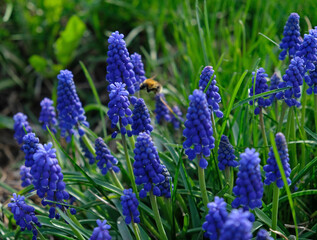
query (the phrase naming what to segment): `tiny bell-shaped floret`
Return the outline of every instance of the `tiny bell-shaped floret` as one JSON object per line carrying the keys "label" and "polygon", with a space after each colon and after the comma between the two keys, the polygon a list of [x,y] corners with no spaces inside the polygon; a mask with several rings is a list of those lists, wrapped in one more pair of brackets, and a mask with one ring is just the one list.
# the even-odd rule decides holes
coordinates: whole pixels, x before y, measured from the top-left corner
{"label": "tiny bell-shaped floret", "polygon": [[256,239],[257,240],[273,240],[272,236],[271,238],[268,232],[264,229],[260,229],[257,234]]}
{"label": "tiny bell-shaped floret", "polygon": [[[278,87],[281,81],[280,77],[275,73],[274,73],[271,78],[270,81],[270,85],[269,89],[270,91],[278,89]],[[272,104],[275,99],[276,101],[276,93],[272,93],[274,94],[270,94],[270,98],[269,98]]]}
{"label": "tiny bell-shaped floret", "polygon": [[110,235],[109,230],[111,227],[111,226],[107,224],[107,220],[104,220],[102,221],[98,219],[96,222],[97,222],[98,227],[94,228],[93,232],[90,238],[90,240],[111,240],[111,236]]}
{"label": "tiny bell-shaped floret", "polygon": [[23,165],[20,168],[20,174],[22,182],[21,186],[24,187],[26,187],[32,184],[32,179],[33,179],[31,174],[30,173],[31,168],[29,167],[27,167]]}
{"label": "tiny bell-shaped floret", "polygon": [[41,102],[40,104],[42,109],[41,110],[39,120],[39,122],[43,124],[42,127],[45,130],[47,130],[47,126],[53,133],[57,133],[56,132],[55,126],[57,125],[57,121],[56,116],[55,109],[53,105],[53,101],[52,100],[48,98],[44,98]]}
{"label": "tiny bell-shaped floret", "polygon": [[149,112],[147,108],[143,99],[141,97],[133,102],[134,108],[132,112],[133,113],[132,118],[133,122],[132,123],[132,134],[137,136],[141,132],[145,132],[149,133],[153,130],[153,126],[151,125],[151,121]]}
{"label": "tiny bell-shaped floret", "polygon": [[231,145],[227,136],[223,135],[222,134],[221,138],[218,151],[218,166],[220,170],[225,170],[225,167],[236,167],[238,164],[237,160],[236,162],[235,160],[234,149],[232,145]]}
{"label": "tiny bell-shaped floret", "polygon": [[97,164],[97,165],[101,171],[101,172],[104,176],[109,170],[112,170],[117,173],[120,169],[117,167],[118,161],[111,153],[106,144],[101,137],[98,137],[95,141],[96,158]]}
{"label": "tiny bell-shaped floret", "polygon": [[37,150],[37,145],[39,144],[39,140],[35,135],[34,133],[29,133],[23,137],[23,144],[21,148],[22,150],[25,154],[25,166],[28,167],[32,167],[34,163],[33,155]]}
{"label": "tiny bell-shaped floret", "polygon": [[143,64],[141,55],[137,53],[135,53],[131,55],[131,62],[133,65],[133,70],[135,74],[135,77],[136,81],[134,87],[135,85],[135,91],[139,91],[140,85],[145,80],[146,80],[144,68],[144,64]]}
{"label": "tiny bell-shaped floret", "polygon": [[130,224],[132,221],[132,219],[134,223],[139,223],[140,221],[138,207],[139,203],[136,197],[136,195],[137,194],[133,193],[132,189],[127,189],[123,190],[123,196],[121,196],[121,202],[123,214],[125,216],[125,220],[126,224]]}
{"label": "tiny bell-shaped floret", "polygon": [[14,137],[18,143],[19,144],[21,144],[23,141],[23,137],[28,133],[32,132],[32,129],[27,120],[27,116],[24,114],[19,112],[13,116],[14,124],[14,130],[15,132]]}

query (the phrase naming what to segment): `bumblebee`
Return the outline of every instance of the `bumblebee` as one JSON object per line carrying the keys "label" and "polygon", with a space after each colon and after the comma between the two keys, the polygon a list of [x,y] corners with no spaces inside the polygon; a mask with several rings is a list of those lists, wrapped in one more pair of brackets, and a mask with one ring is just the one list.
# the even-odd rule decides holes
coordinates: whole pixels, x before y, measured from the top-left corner
{"label": "bumblebee", "polygon": [[162,85],[158,82],[151,78],[149,78],[145,80],[140,84],[140,90],[145,89],[146,87],[147,92],[151,92],[152,91],[156,94],[161,93],[162,91]]}

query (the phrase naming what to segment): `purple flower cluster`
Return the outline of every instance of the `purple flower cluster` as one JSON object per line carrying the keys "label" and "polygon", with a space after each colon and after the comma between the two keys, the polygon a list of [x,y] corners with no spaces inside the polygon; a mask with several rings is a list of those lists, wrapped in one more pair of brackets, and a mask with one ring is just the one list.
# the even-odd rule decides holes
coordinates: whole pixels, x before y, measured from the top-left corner
{"label": "purple flower cluster", "polygon": [[225,170],[225,166],[234,167],[238,166],[238,162],[236,161],[235,160],[234,149],[232,145],[231,145],[227,136],[223,135],[222,134],[221,138],[218,151],[218,166],[220,170]]}
{"label": "purple flower cluster", "polygon": [[130,224],[132,221],[132,219],[134,223],[139,223],[140,221],[138,207],[139,203],[136,197],[136,195],[137,194],[133,193],[132,189],[127,189],[123,190],[123,196],[121,196],[121,202],[123,214],[125,216],[125,220],[126,224]]}
{"label": "purple flower cluster", "polygon": [[119,33],[120,32],[116,31],[111,34],[108,40],[109,45],[108,50],[107,56],[108,54],[107,63],[108,62],[106,79],[109,83],[108,88],[109,93],[111,90],[112,92],[111,85],[117,83],[126,83],[127,89],[130,94],[134,94],[135,90],[135,85],[136,81],[135,74],[133,70],[134,67],[131,61],[128,50],[127,50],[125,41],[124,40],[124,35]]}
{"label": "purple flower cluster", "polygon": [[203,92],[207,86],[212,76],[213,76],[211,83],[208,88],[206,92],[206,96],[208,104],[219,119],[220,118],[224,117],[223,116],[222,110],[221,112],[219,108],[219,104],[221,101],[221,97],[219,93],[218,94],[219,89],[216,85],[216,76],[215,74],[213,77],[214,72],[214,71],[212,66],[206,66],[203,70],[200,76],[199,87]]}
{"label": "purple flower cluster", "polygon": [[[214,141],[210,110],[207,103],[206,96],[202,90],[194,90],[193,94],[189,96],[190,104],[186,115],[185,128],[183,134],[186,139],[183,144],[184,149],[186,154],[190,160],[194,160],[197,154],[200,158],[200,162],[199,164],[201,168],[206,168],[208,164],[207,160],[202,156],[208,157],[210,154],[210,150],[214,148]],[[190,147],[195,146],[192,148]]]}
{"label": "purple flower cluster", "polygon": [[281,47],[282,51],[279,56],[279,60],[284,60],[288,52],[290,57],[294,57],[301,44],[302,40],[300,36],[300,29],[299,22],[300,16],[296,13],[291,13],[284,27],[283,38],[280,44],[280,49]]}
{"label": "purple flower cluster", "polygon": [[135,53],[131,55],[131,61],[133,65],[133,70],[135,74],[135,80],[136,78],[135,87],[135,91],[139,91],[139,87],[142,82],[146,79],[145,75],[144,66],[143,64],[141,55],[137,53]]}
{"label": "purple flower cluster", "polygon": [[25,154],[25,166],[28,167],[32,167],[34,163],[33,155],[37,150],[37,145],[39,144],[39,140],[35,135],[34,133],[29,133],[23,137],[23,144],[21,148],[22,150]]}
{"label": "purple flower cluster", "polygon": [[184,120],[182,117],[182,113],[178,106],[174,106],[172,109],[175,114],[176,114],[178,118],[175,117],[173,113],[172,116],[171,120],[174,128],[175,129],[179,129],[180,127],[180,125],[181,121],[185,121]]}
{"label": "purple flower cluster", "polygon": [[[281,82],[281,80],[276,73],[274,73],[271,78],[270,81],[270,85],[269,89],[270,91],[278,89],[278,87]],[[276,93],[272,93],[274,94],[271,94],[269,99],[271,102],[272,104],[273,102],[276,98]]]}
{"label": "purple flower cluster", "polygon": [[73,79],[73,75],[71,71],[67,70],[61,70],[59,75],[57,76],[58,80],[57,95],[57,106],[59,126],[61,130],[61,136],[66,137],[66,141],[69,142],[71,138],[75,133],[74,128],[77,128],[80,136],[84,136],[84,131],[80,124],[85,125],[83,126],[89,127],[89,123],[86,121],[85,112],[76,91],[75,85]]}
{"label": "purple flower cluster", "polygon": [[32,179],[33,181],[32,175],[30,173],[31,168],[29,167],[25,167],[23,164],[20,168],[20,174],[22,182],[21,186],[24,187],[26,187],[32,184]]}
{"label": "purple flower cluster", "polygon": [[143,99],[141,98],[134,100],[133,101],[131,97],[131,101],[134,106],[134,108],[132,112],[133,113],[132,118],[133,122],[132,123],[132,134],[137,136],[141,132],[145,132],[149,133],[153,130],[153,126],[151,125],[151,121],[149,112],[147,108]]}
{"label": "purple flower cluster", "polygon": [[223,226],[221,231],[219,240],[251,240],[252,236],[251,229],[252,231],[252,223],[249,219],[251,215],[251,213],[247,211],[243,211],[242,209],[233,209],[231,213],[229,215]]}
{"label": "purple flower cluster", "polygon": [[257,234],[256,239],[257,240],[273,240],[272,236],[271,238],[268,232],[264,229],[260,229]]}
{"label": "purple flower cluster", "polygon": [[206,231],[204,235],[207,238],[211,240],[218,240],[220,235],[221,230],[227,219],[228,215],[228,213],[226,209],[227,204],[226,203],[223,199],[216,196],[213,202],[208,203],[207,206],[209,210],[207,215],[205,219],[207,220],[202,224],[202,229]]}
{"label": "purple flower cluster", "polygon": [[[128,136],[131,136],[131,132],[129,130],[128,133],[125,127],[129,124],[132,124],[132,117],[131,119],[132,112],[129,108],[130,102],[128,97],[129,95],[128,91],[125,90],[125,83],[115,82],[114,84],[110,84],[109,88],[110,92],[109,96],[110,100],[108,104],[109,109],[107,113],[111,122],[111,128],[115,128],[118,122],[120,122],[121,134],[123,135],[128,134]],[[114,138],[116,137],[117,133],[116,131],[112,136]]]}
{"label": "purple flower cluster", "polygon": [[11,203],[8,204],[8,207],[10,207],[15,219],[18,226],[19,225],[20,226],[22,231],[26,229],[30,231],[32,231],[33,235],[32,240],[36,240],[38,232],[35,226],[41,227],[40,223],[35,215],[35,209],[31,206],[27,205],[24,200],[25,198],[24,196],[20,196],[15,193],[13,193],[13,198],[11,198]]}
{"label": "purple flower cluster", "polygon": [[[161,192],[161,196],[164,196],[166,198],[171,198],[171,194],[170,183],[171,179],[172,179],[168,170],[166,167],[167,166],[162,165],[163,169],[162,171],[162,175],[165,177],[164,181],[158,184],[157,187],[159,187],[159,188]],[[173,188],[173,185],[172,186]]]}
{"label": "purple flower cluster", "polygon": [[307,92],[308,95],[311,95],[313,92],[316,96],[317,94],[317,62],[313,65],[315,66],[315,70],[311,71],[306,75],[305,76],[305,81],[306,83],[309,87],[306,92]]}
{"label": "purple flower cluster", "polygon": [[315,63],[317,60],[317,38],[310,34],[305,34],[304,36],[304,40],[300,46],[297,52],[296,51],[296,56],[297,56],[301,57],[304,61],[305,70],[308,71],[314,71],[315,69],[314,61]]}
{"label": "purple flower cluster", "polygon": [[39,120],[39,122],[43,124],[42,127],[45,130],[47,130],[47,125],[53,133],[56,133],[56,129],[55,126],[57,125],[57,121],[56,116],[55,109],[53,105],[53,101],[52,100],[48,98],[44,98],[41,102],[40,104],[42,109],[41,110]]}
{"label": "purple flower cluster", "polygon": [[[266,185],[270,185],[271,183],[276,182],[276,185],[281,189],[284,185],[281,176],[272,147],[271,148],[269,153],[269,157],[267,161],[267,165],[264,166],[263,169],[265,172],[265,176],[266,178],[264,182]],[[288,184],[291,184],[290,176],[291,170],[289,163],[289,157],[287,145],[285,137],[282,133],[277,133],[275,139],[276,144],[277,148],[283,167],[287,180]]]}
{"label": "purple flower cluster", "polygon": [[[252,86],[249,91],[249,96],[251,97],[255,95],[263,93],[268,91],[267,78],[268,76],[263,68],[259,68],[256,72],[252,72],[253,77],[252,78]],[[264,99],[263,97],[257,98],[259,99],[254,100],[254,102],[257,103],[257,106],[254,111],[255,115],[259,114],[261,109],[261,108],[270,106],[272,104],[271,103],[270,99]],[[250,103],[248,104],[253,105],[253,101],[253,100],[252,100],[248,102]]]}
{"label": "purple flower cluster", "polygon": [[254,150],[256,149],[251,149],[247,148],[244,153],[240,154],[239,170],[237,179],[236,180],[236,185],[233,189],[233,193],[237,196],[232,203],[232,207],[237,208],[241,205],[246,208],[250,208],[253,209],[257,207],[262,207],[262,201],[261,201],[263,194],[263,184],[261,180],[260,162],[259,153]]}
{"label": "purple flower cluster", "polygon": [[97,165],[101,171],[104,176],[109,170],[113,170],[114,172],[118,172],[121,170],[117,167],[118,161],[114,156],[113,156],[105,143],[101,137],[98,137],[95,141],[95,147],[96,155]]}
{"label": "purple flower cluster", "polygon": [[110,230],[111,226],[107,224],[107,220],[102,221],[98,219],[96,222],[97,222],[98,227],[94,228],[92,235],[90,238],[90,240],[111,240],[111,237],[109,233],[109,228]]}
{"label": "purple flower cluster", "polygon": [[170,112],[168,108],[165,104],[166,102],[165,97],[163,93],[159,93],[161,94],[156,94],[155,99],[156,103],[154,112],[156,115],[156,120],[158,124],[162,124],[164,120],[168,122],[169,122],[172,120],[171,117]]}
{"label": "purple flower cluster", "polygon": [[294,57],[296,58],[292,59],[288,69],[287,69],[285,74],[283,76],[283,80],[284,81],[279,84],[279,88],[290,87],[292,88],[286,90],[282,92],[278,92],[276,95],[277,99],[285,99],[286,104],[290,107],[293,106],[299,107],[301,105],[299,101],[296,100],[301,96],[301,92],[300,87],[303,83],[303,79],[305,71],[304,66],[304,60],[303,60],[299,57]]}
{"label": "purple flower cluster", "polygon": [[152,190],[154,195],[161,196],[161,192],[159,187],[156,185],[166,180],[163,174],[162,176],[163,167],[160,162],[159,156],[151,138],[147,133],[144,132],[139,134],[136,141],[134,152],[135,156],[134,158],[135,162],[133,163],[134,171],[133,171],[136,178],[135,181],[138,186],[144,184],[143,188],[139,193],[141,198],[146,197],[147,193]]}
{"label": "purple flower cluster", "polygon": [[95,158],[94,156],[89,150],[83,141],[81,137],[79,140],[79,141],[81,148],[84,154],[84,157],[88,159],[89,160],[89,164],[91,164],[91,165],[95,163]]}
{"label": "purple flower cluster", "polygon": [[[13,116],[14,124],[14,130],[15,132],[14,137],[18,143],[19,144],[21,144],[23,141],[23,137],[28,133],[32,132],[32,129],[27,120],[27,116],[22,113],[19,112]],[[24,129],[25,127],[25,131]]]}

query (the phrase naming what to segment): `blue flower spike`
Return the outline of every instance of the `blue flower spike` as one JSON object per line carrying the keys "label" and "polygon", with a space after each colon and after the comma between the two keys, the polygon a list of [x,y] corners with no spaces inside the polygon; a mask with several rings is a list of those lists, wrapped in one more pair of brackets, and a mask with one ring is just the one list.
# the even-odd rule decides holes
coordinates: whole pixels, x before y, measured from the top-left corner
{"label": "blue flower spike", "polygon": [[111,226],[107,224],[107,220],[104,220],[102,221],[98,219],[96,222],[97,222],[98,227],[94,228],[93,232],[90,238],[90,240],[111,240],[111,236],[110,235],[109,230],[111,227]]}
{"label": "blue flower spike", "polygon": [[296,56],[298,56],[302,58],[304,60],[305,72],[308,71],[314,71],[315,69],[315,65],[313,64],[317,62],[317,38],[312,34],[305,34],[304,36],[304,40],[300,46],[297,52],[296,51]]}
{"label": "blue flower spike", "polygon": [[132,118],[133,121],[132,126],[132,134],[137,136],[140,132],[144,132],[151,133],[149,132],[153,131],[153,127],[151,124],[151,120],[149,112],[147,108],[143,99],[141,97],[134,102],[135,101],[131,101],[134,106],[134,108],[132,112],[133,113]]}
{"label": "blue flower spike", "polygon": [[40,123],[42,123],[42,129],[47,130],[47,126],[53,133],[56,133],[56,129],[55,127],[57,124],[56,114],[55,109],[53,105],[53,101],[52,100],[48,98],[44,98],[41,102],[40,104],[41,106],[41,110],[39,120]]}
{"label": "blue flower spike", "polygon": [[79,125],[83,125],[89,128],[89,123],[86,121],[85,112],[82,106],[82,104],[77,94],[75,85],[73,79],[73,75],[71,71],[67,70],[61,70],[59,75],[57,76],[58,80],[57,95],[57,106],[59,126],[61,130],[61,136],[66,138],[66,142],[70,142],[72,136],[76,134],[76,129],[81,137],[85,134],[84,129]]}
{"label": "blue flower spike", "polygon": [[272,236],[271,238],[268,232],[264,229],[260,229],[257,234],[256,239],[257,240],[273,240]]}
{"label": "blue flower spike", "polygon": [[[136,81],[135,74],[133,70],[134,66],[130,58],[129,53],[126,47],[126,44],[124,40],[124,35],[119,33],[120,32],[116,31],[111,34],[108,40],[109,46],[108,45],[107,62],[108,66],[107,67],[107,72],[106,79],[109,83],[108,87],[108,91],[111,92],[112,90],[110,86],[116,83],[125,83],[127,87],[129,94],[135,94],[135,87]],[[140,72],[137,73],[140,74]]]}
{"label": "blue flower spike", "polygon": [[177,119],[174,114],[171,114],[171,119],[174,129],[179,129],[180,127],[181,122],[185,121],[184,120],[182,117],[182,113],[178,106],[175,106],[172,108],[173,112],[177,115]]}
{"label": "blue flower spike", "polygon": [[228,213],[226,209],[227,204],[226,203],[223,198],[220,198],[216,196],[214,200],[214,202],[211,202],[207,204],[208,209],[209,209],[205,219],[206,219],[202,226],[203,230],[205,230],[204,236],[209,239],[212,240],[218,240],[220,235],[221,230],[228,217]]}
{"label": "blue flower spike", "polygon": [[27,167],[23,165],[20,168],[20,174],[22,182],[21,186],[24,187],[26,187],[32,184],[33,177],[32,176],[30,172],[31,168],[29,167]]}
{"label": "blue flower spike", "polygon": [[300,16],[296,13],[291,13],[284,27],[283,36],[284,36],[280,44],[280,49],[282,49],[282,51],[279,56],[279,60],[284,60],[287,54],[288,53],[291,59],[292,58],[294,57],[301,44],[302,40],[300,36],[300,29],[299,22]]}
{"label": "blue flower spike", "polygon": [[19,112],[13,116],[14,124],[14,133],[15,131],[14,137],[18,143],[18,144],[22,144],[23,140],[23,137],[28,133],[32,132],[32,129],[27,120],[27,116],[24,114]]}
{"label": "blue flower spike", "polygon": [[247,148],[244,153],[240,154],[239,170],[237,179],[236,180],[236,184],[233,189],[233,193],[237,196],[232,203],[232,207],[237,208],[242,205],[245,209],[253,209],[257,207],[260,208],[262,205],[263,187],[262,178],[261,180],[260,162],[259,153],[254,150],[256,149],[251,149]]}
{"label": "blue flower spike", "polygon": [[162,101],[163,100],[166,104],[166,100],[165,97],[163,93],[159,93],[161,94],[156,94],[155,99],[156,105],[155,103],[155,108],[154,112],[156,115],[156,121],[158,124],[162,124],[164,121],[169,122],[172,120],[169,109],[168,108]]}
{"label": "blue flower spike", "polygon": [[[265,172],[265,179],[264,184],[269,185],[274,182],[276,183],[277,187],[282,188],[284,185],[281,176],[272,147],[271,146],[269,154],[269,157],[267,161],[267,165],[264,166],[263,169]],[[291,183],[290,176],[291,170],[289,162],[289,157],[287,145],[285,137],[282,133],[277,133],[275,139],[276,144],[277,148],[283,167],[287,180],[289,186]]]}
{"label": "blue flower spike", "polygon": [[219,107],[219,103],[221,102],[221,97],[219,93],[219,89],[216,85],[216,75],[213,75],[214,71],[212,66],[206,66],[203,70],[200,76],[199,87],[202,91],[204,91],[208,84],[212,76],[213,76],[211,83],[208,88],[206,92],[206,96],[207,100],[209,106],[218,118],[222,118],[223,114]]}
{"label": "blue flower spike", "polygon": [[187,114],[186,115],[185,128],[183,134],[186,139],[183,144],[185,150],[185,154],[188,156],[189,160],[194,160],[197,155],[200,159],[199,166],[204,169],[208,166],[208,161],[204,158],[210,156],[210,150],[214,148],[214,141],[210,110],[208,109],[208,105],[205,93],[201,90],[196,89],[189,97],[190,102]]}
{"label": "blue flower spike", "polygon": [[309,87],[306,91],[308,95],[310,95],[314,93],[314,95],[317,95],[317,62],[313,65],[315,65],[315,70],[311,71],[310,70],[308,74],[306,74],[304,78],[306,83]]}
{"label": "blue flower spike", "polygon": [[[281,80],[279,76],[275,73],[274,73],[271,78],[270,80],[270,84],[269,91],[275,90],[279,88],[278,87],[281,82]],[[272,93],[274,94],[271,94],[269,99],[271,102],[272,104],[276,99],[276,93]]]}
{"label": "blue flower spike", "polygon": [[226,167],[234,167],[238,166],[238,162],[236,161],[235,160],[234,149],[232,145],[231,145],[227,136],[223,135],[222,134],[218,150],[218,166],[220,170],[225,170]]}
{"label": "blue flower spike", "polygon": [[34,155],[37,150],[37,147],[39,143],[39,139],[36,137],[34,133],[29,133],[23,137],[23,144],[21,148],[25,155],[25,166],[28,167],[32,167],[34,163],[33,155]]}
{"label": "blue flower spike", "polygon": [[30,231],[32,231],[33,235],[32,240],[36,240],[37,238],[38,232],[36,227],[35,226],[41,227],[40,223],[35,215],[35,211],[34,207],[27,205],[24,200],[25,198],[24,196],[20,196],[15,193],[13,193],[13,198],[11,198],[11,202],[7,206],[10,207],[17,225],[21,226],[21,231],[23,231],[26,229]]}
{"label": "blue flower spike", "polygon": [[[166,198],[171,198],[171,192],[170,185],[170,181],[172,181],[172,178],[166,166],[162,165],[163,169],[162,174],[164,177],[165,178],[163,182],[162,182],[157,185],[159,188],[161,192],[161,196],[164,196]],[[173,189],[173,184],[172,187]]]}
{"label": "blue flower spike", "polygon": [[80,146],[82,150],[83,154],[84,152],[84,157],[88,159],[89,160],[89,164],[91,165],[95,163],[95,158],[94,156],[89,150],[82,139],[81,137],[79,140]]}
{"label": "blue flower spike", "polygon": [[136,195],[137,194],[133,193],[132,189],[126,189],[124,190],[123,191],[124,196],[121,196],[121,202],[123,214],[125,216],[125,220],[126,224],[130,224],[133,220],[134,223],[139,223],[140,221],[140,214],[138,210],[138,207],[139,203],[136,197]]}
{"label": "blue flower spike", "polygon": [[133,72],[134,70],[136,80],[135,85],[135,91],[139,91],[140,87],[139,89],[140,84],[146,80],[144,68],[144,64],[143,64],[141,55],[137,53],[135,53],[131,55],[131,61],[133,65]]}

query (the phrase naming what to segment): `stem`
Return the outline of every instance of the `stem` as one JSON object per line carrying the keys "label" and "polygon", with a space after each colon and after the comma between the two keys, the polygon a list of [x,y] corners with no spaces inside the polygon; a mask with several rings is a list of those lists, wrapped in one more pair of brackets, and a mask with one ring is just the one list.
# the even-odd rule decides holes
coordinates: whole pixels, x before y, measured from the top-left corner
{"label": "stem", "polygon": [[265,165],[266,165],[266,160],[268,157],[268,143],[265,131],[265,128],[263,114],[263,110],[261,107],[260,112],[260,124],[263,138],[264,146],[264,158],[262,160],[262,164]]}
{"label": "stem", "polygon": [[[215,121],[213,112],[212,111],[211,118],[212,122],[213,134],[216,141],[218,141],[217,130],[215,125]],[[217,150],[216,148],[215,150]],[[219,140],[220,142],[220,139]]]}
{"label": "stem", "polygon": [[117,177],[117,176],[113,170],[111,168],[109,171],[113,181],[116,186],[122,190],[125,188],[121,185],[121,184],[118,178]]}
{"label": "stem", "polygon": [[[208,203],[208,198],[207,193],[205,181],[204,169],[202,169],[198,164],[198,171],[199,183],[200,189],[202,196],[203,202],[205,206],[206,208]],[[198,160],[199,162],[199,159]]]}
{"label": "stem", "polygon": [[135,223],[134,222],[133,217],[132,220],[132,224],[134,232],[135,235],[137,240],[141,240],[139,229],[137,224]]}
{"label": "stem", "polygon": [[[135,140],[133,135],[130,137],[129,138],[130,144],[132,149],[136,148],[135,147]],[[129,132],[130,131],[132,130],[131,125],[127,125],[126,128]]]}
{"label": "stem", "polygon": [[275,120],[278,121],[278,103],[276,99],[275,98],[274,103],[275,116]]}
{"label": "stem", "polygon": [[279,120],[277,131],[278,132],[280,132],[281,131],[284,118],[287,106],[288,105],[284,102],[283,101],[281,113]]}
{"label": "stem", "polygon": [[[301,128],[301,138],[303,139],[307,139],[305,129],[304,131],[305,122],[306,110],[307,96],[306,92],[307,86],[306,84],[303,85],[302,100],[302,106],[300,130]],[[301,170],[305,167],[306,159],[306,148],[305,143],[302,143],[301,145],[301,149],[300,166],[300,170]]]}
{"label": "stem", "polygon": [[224,172],[227,183],[229,186],[229,190],[228,194],[231,194],[232,192],[234,179],[233,178],[233,168],[232,168],[228,166],[225,167],[225,172]]}
{"label": "stem", "polygon": [[[278,210],[279,198],[279,189],[276,184],[277,183],[274,183],[273,194],[273,198],[272,215],[272,229],[276,231],[277,229]],[[272,235],[274,239],[276,239],[276,235],[273,231],[272,234]]]}
{"label": "stem", "polygon": [[160,237],[160,235],[153,226],[148,220],[148,219],[144,217],[142,212],[140,212],[141,220],[141,222],[145,224],[147,228],[147,229],[150,233],[154,235],[158,238]]}
{"label": "stem", "polygon": [[[295,116],[295,107],[291,107],[293,108],[291,121],[290,134],[290,140],[295,141],[296,139],[296,133]],[[292,158],[292,164],[293,162],[292,168],[296,167],[297,163],[296,145],[297,144],[292,144],[291,146]]]}
{"label": "stem", "polygon": [[154,216],[156,223],[158,229],[160,234],[160,239],[167,240],[167,237],[163,226],[159,212],[158,205],[157,206],[156,196],[154,196],[152,190],[150,192],[150,198],[151,204],[154,214]]}

